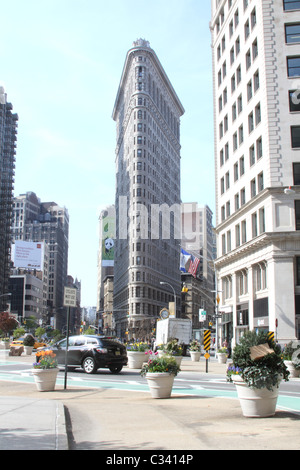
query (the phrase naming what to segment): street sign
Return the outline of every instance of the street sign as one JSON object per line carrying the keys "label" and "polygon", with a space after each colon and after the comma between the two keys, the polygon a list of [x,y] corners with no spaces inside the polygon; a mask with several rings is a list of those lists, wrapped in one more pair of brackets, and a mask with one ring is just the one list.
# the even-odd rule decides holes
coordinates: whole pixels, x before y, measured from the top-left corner
{"label": "street sign", "polygon": [[206,321],[206,311],[203,309],[199,309],[199,322],[203,322]]}
{"label": "street sign", "polygon": [[205,353],[204,356],[205,359],[209,359],[210,358],[210,354],[209,353]]}
{"label": "street sign", "polygon": [[210,349],[211,345],[211,331],[209,330],[205,330],[204,333],[204,348],[207,352]]}
{"label": "street sign", "polygon": [[65,287],[64,290],[64,306],[67,307],[76,307],[76,296],[77,290],[78,289]]}
{"label": "street sign", "polygon": [[275,332],[271,331],[269,332],[268,333],[268,338],[269,340],[274,342],[274,333]]}

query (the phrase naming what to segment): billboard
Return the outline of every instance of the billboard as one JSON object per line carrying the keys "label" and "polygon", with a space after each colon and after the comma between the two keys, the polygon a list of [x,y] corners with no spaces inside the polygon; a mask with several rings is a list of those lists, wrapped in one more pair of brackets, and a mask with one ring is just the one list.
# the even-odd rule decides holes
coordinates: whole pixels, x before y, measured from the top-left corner
{"label": "billboard", "polygon": [[31,269],[35,269],[39,271],[43,271],[44,255],[44,243],[40,242],[31,242],[16,240],[12,247],[12,260],[14,264],[14,267],[18,268]]}
{"label": "billboard", "polygon": [[102,234],[101,232],[102,240],[102,251],[101,255],[102,261],[102,267],[114,266],[114,255],[115,233],[115,219],[114,214],[106,214],[102,219]]}

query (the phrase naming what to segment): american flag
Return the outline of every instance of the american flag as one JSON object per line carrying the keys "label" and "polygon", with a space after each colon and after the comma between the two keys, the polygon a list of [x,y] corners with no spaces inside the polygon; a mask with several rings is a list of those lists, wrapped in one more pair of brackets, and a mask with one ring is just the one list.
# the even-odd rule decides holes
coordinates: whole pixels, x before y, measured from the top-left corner
{"label": "american flag", "polygon": [[192,255],[191,258],[189,267],[188,272],[191,273],[196,279],[196,274],[197,270],[200,260]]}

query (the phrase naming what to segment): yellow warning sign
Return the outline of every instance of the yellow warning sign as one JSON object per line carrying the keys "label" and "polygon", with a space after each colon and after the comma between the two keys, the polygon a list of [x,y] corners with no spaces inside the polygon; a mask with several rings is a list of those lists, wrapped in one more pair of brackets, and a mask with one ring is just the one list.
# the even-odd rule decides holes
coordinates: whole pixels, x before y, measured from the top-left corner
{"label": "yellow warning sign", "polygon": [[205,330],[204,335],[204,348],[207,352],[210,349],[211,345],[211,331],[209,330]]}

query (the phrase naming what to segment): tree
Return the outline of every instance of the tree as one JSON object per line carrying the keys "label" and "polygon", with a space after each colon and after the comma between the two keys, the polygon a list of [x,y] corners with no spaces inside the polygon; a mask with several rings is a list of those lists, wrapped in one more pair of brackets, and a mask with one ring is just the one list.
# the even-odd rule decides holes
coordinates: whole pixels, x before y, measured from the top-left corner
{"label": "tree", "polygon": [[0,312],[0,330],[2,330],[6,335],[15,328],[18,324],[14,317],[13,317],[7,312]]}
{"label": "tree", "polygon": [[40,327],[38,327],[35,331],[35,337],[36,335],[41,342],[42,335],[43,336],[45,334],[46,330],[44,328]]}

